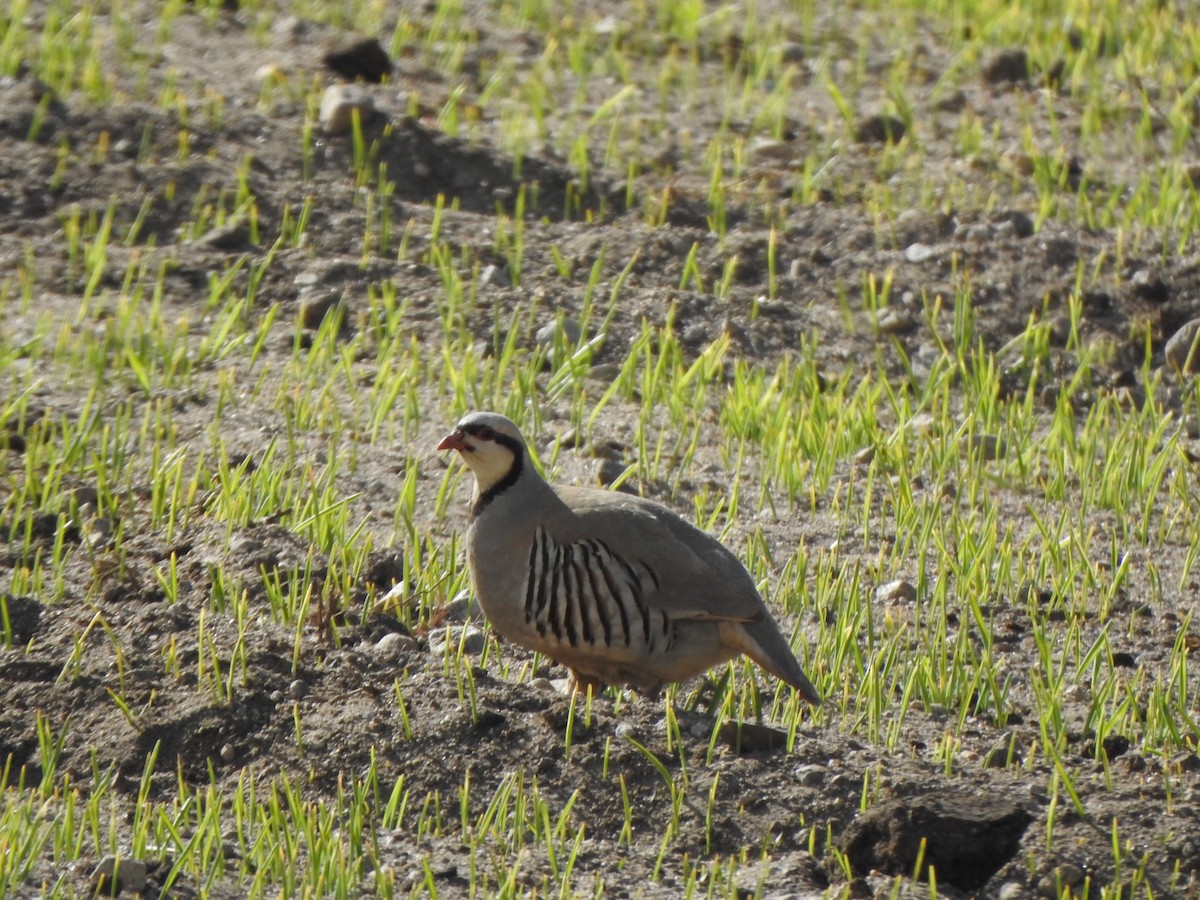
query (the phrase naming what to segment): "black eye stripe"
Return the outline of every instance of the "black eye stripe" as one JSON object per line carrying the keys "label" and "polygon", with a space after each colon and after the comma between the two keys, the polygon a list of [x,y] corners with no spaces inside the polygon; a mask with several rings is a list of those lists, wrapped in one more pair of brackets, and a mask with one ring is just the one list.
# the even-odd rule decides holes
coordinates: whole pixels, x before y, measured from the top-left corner
{"label": "black eye stripe", "polygon": [[474,422],[458,425],[458,430],[464,434],[482,441],[493,442],[511,451],[514,456],[521,457],[524,452],[524,446],[521,440],[510,436],[504,432],[482,423]]}
{"label": "black eye stripe", "polygon": [[499,443],[504,443],[502,436],[491,426],[479,424],[469,424],[460,427],[462,431],[471,436],[486,441],[495,441]]}

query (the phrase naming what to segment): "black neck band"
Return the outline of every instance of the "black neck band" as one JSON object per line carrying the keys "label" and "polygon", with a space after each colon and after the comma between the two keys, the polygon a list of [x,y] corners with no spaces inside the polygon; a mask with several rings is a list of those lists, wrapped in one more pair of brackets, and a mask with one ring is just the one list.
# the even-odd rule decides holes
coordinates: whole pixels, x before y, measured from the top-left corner
{"label": "black neck band", "polygon": [[473,504],[469,513],[469,521],[473,521],[482,511],[489,504],[498,496],[514,485],[522,474],[524,461],[524,448],[520,442],[502,434],[495,434],[494,441],[498,444],[510,450],[513,455],[513,462],[507,473],[478,497]]}

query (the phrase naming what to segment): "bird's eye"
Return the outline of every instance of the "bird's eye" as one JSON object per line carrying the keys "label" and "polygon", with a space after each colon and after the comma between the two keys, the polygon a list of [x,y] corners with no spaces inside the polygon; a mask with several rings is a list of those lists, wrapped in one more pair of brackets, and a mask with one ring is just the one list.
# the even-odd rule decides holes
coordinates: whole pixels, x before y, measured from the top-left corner
{"label": "bird's eye", "polygon": [[481,440],[490,441],[495,439],[496,433],[494,429],[485,425],[476,432],[476,436]]}

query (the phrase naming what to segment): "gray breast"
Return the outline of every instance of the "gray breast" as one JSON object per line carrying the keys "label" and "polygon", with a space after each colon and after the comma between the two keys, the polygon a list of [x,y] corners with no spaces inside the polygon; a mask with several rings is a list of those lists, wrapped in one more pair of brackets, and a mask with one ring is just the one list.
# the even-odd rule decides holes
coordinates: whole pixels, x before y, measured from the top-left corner
{"label": "gray breast", "polygon": [[524,595],[524,616],[526,625],[535,630],[541,641],[579,649],[589,648],[640,651],[670,650],[675,632],[667,615],[650,601],[661,585],[654,571],[641,561],[621,559],[604,541],[591,539],[559,544],[541,527],[534,534]]}

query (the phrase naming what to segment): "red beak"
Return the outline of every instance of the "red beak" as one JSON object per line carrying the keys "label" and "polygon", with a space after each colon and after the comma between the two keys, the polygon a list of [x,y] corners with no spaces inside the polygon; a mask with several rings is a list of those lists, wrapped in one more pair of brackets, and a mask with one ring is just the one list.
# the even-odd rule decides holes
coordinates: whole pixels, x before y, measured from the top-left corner
{"label": "red beak", "polygon": [[443,438],[436,448],[440,451],[450,450],[461,451],[465,450],[466,446],[463,432],[459,429],[454,429]]}

